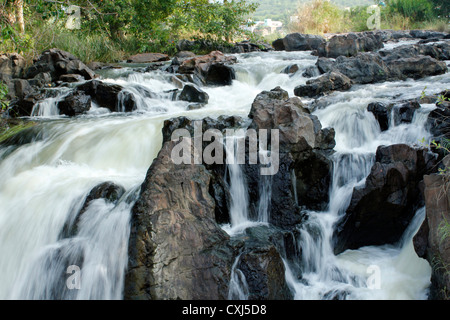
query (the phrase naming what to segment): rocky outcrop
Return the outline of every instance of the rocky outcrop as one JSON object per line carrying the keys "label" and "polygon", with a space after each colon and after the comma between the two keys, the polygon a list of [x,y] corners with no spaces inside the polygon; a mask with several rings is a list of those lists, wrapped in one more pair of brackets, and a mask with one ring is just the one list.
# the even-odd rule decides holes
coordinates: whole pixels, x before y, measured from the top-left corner
{"label": "rocky outcrop", "polygon": [[[450,239],[449,235],[450,229],[450,191],[449,193],[450,182],[448,174],[424,175],[424,192],[426,211],[426,218],[418,233],[414,239],[414,246],[418,255],[428,260],[432,268],[431,286],[429,299],[434,300],[438,300],[449,299],[450,293]],[[450,164],[450,158],[446,157],[446,164],[447,168]]]}
{"label": "rocky outcrop", "polygon": [[317,48],[319,57],[338,58],[336,57],[343,56],[348,57],[352,56],[356,56],[360,52],[366,52],[375,51],[384,47],[383,39],[378,35],[371,32],[364,32],[362,33],[352,33],[341,35],[336,35],[326,42],[323,43]]}
{"label": "rocky outcrop", "polygon": [[142,54],[137,54],[129,57],[127,60],[128,63],[150,63],[161,62],[170,60],[169,56],[167,54],[157,53],[140,53]]}
{"label": "rocky outcrop", "polygon": [[125,284],[125,299],[186,300],[211,300],[226,299],[228,294],[228,284],[234,259],[234,252],[229,242],[229,236],[215,223],[215,206],[213,198],[209,195],[210,175],[203,165],[175,165],[171,159],[171,151],[176,143],[167,141],[150,168],[142,187],[141,194],[132,210],[131,229],[129,248],[129,264]]}
{"label": "rocky outcrop", "polygon": [[426,149],[419,149],[400,144],[386,147],[382,146],[378,148],[376,155],[376,162],[372,168],[364,186],[355,188],[351,201],[345,216],[338,224],[335,234],[335,252],[339,253],[349,249],[355,249],[365,246],[374,245],[393,244],[399,240],[410,223],[416,210],[425,204],[419,187],[424,175],[432,173],[436,170],[436,157]]}
{"label": "rocky outcrop", "polygon": [[91,97],[93,101],[101,107],[109,109],[112,112],[130,112],[136,109],[136,102],[133,95],[125,91],[123,87],[119,85],[106,83],[98,80],[92,80],[80,85],[76,87],[76,90],[81,92]]}
{"label": "rocky outcrop", "polygon": [[65,96],[63,100],[58,103],[58,108],[61,115],[71,116],[75,116],[83,114],[90,110],[91,106],[92,100],[90,96],[85,94],[81,91],[74,91]]}
{"label": "rocky outcrop", "polygon": [[[427,128],[431,133],[435,139],[440,140],[444,138],[450,139],[450,105],[447,103],[439,103],[439,101],[436,105],[436,109],[431,112],[428,117],[426,125]],[[446,99],[450,99],[450,92],[444,92],[440,95]]]}
{"label": "rocky outcrop", "polygon": [[2,53],[0,56],[0,81],[4,81],[6,82],[12,79],[22,78],[26,66],[26,62],[24,58],[20,54],[16,53]]}
{"label": "rocky outcrop", "polygon": [[230,66],[238,61],[235,56],[227,56],[217,50],[207,55],[196,57],[183,61],[177,71],[182,74],[192,75],[194,83],[201,85],[230,85],[235,77],[234,69]]}
{"label": "rocky outcrop", "polygon": [[364,84],[397,80],[404,80],[408,78],[418,79],[429,76],[438,75],[446,73],[448,69],[445,62],[437,60],[428,56],[424,56],[404,57],[397,59],[387,56],[382,57],[378,54],[368,53],[360,53],[353,57],[348,57],[340,56],[334,60],[326,58],[319,58],[316,64],[321,73],[325,73],[333,71],[342,73],[352,80],[353,83]]}
{"label": "rocky outcrop", "polygon": [[26,79],[37,79],[49,83],[59,81],[61,76],[69,74],[77,74],[82,76],[86,80],[91,80],[95,78],[95,73],[90,69],[86,65],[73,55],[60,49],[51,49],[45,51],[36,59],[31,67],[27,69],[25,76]]}
{"label": "rocky outcrop", "polygon": [[297,86],[294,90],[294,95],[301,97],[317,97],[333,91],[345,91],[349,90],[352,86],[351,80],[346,76],[338,72],[329,72],[314,79],[306,81],[306,85]]}
{"label": "rocky outcrop", "polygon": [[316,50],[320,48],[321,46],[325,44],[325,40],[322,36],[306,34],[296,33],[292,34],[288,34],[282,41],[283,45],[281,47],[275,42],[275,49],[280,49],[288,51],[307,51]]}
{"label": "rocky outcrop", "polygon": [[386,105],[386,104],[379,102],[369,103],[367,110],[370,112],[372,112],[375,118],[379,124],[381,131],[387,131],[389,128],[389,123],[391,108]]}

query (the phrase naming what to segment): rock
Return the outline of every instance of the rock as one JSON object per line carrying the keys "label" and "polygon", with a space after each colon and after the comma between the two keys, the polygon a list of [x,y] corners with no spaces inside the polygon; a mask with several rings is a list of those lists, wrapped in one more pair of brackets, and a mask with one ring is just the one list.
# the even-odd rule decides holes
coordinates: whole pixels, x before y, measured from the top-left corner
{"label": "rock", "polygon": [[86,80],[91,80],[95,78],[95,73],[90,69],[86,65],[73,55],[67,52],[57,49],[51,49],[43,52],[39,58],[35,60],[32,66],[27,71],[25,76],[27,80],[34,78],[40,74],[45,73],[49,73],[52,82],[57,82],[62,75],[73,74],[81,75]]}
{"label": "rock", "polygon": [[437,105],[437,108],[430,113],[427,120],[426,127],[428,131],[432,134],[434,138],[438,139],[445,138],[450,139],[450,108],[445,106]]}
{"label": "rock", "polygon": [[283,69],[281,73],[288,74],[294,74],[299,70],[299,66],[296,64],[295,64],[287,66],[285,69]]}
{"label": "rock", "polygon": [[339,222],[334,235],[335,243],[335,254],[340,253],[348,249],[357,249],[364,246],[376,245],[393,244],[399,241],[414,215],[415,211],[425,205],[419,185],[425,174],[429,174],[436,170],[436,158],[434,154],[425,149],[399,144],[397,145],[379,147],[376,154],[376,162],[372,168],[364,186],[354,188],[351,201],[344,218]]}
{"label": "rock", "polygon": [[28,94],[23,98],[16,98],[11,101],[8,109],[7,110],[7,115],[12,118],[23,117],[27,117],[32,116],[32,114],[34,107],[37,103],[45,98],[45,95],[38,91],[34,91]]}
{"label": "rock", "polygon": [[411,29],[410,34],[413,38],[426,39],[436,38],[439,39],[444,39],[447,34],[448,33],[434,31],[426,30],[412,30]]}
{"label": "rock", "polygon": [[12,100],[16,98],[18,99],[22,99],[36,91],[36,89],[32,87],[28,80],[20,79],[14,79],[7,82],[8,84],[8,96],[10,100]]}
{"label": "rock", "polygon": [[264,240],[264,235],[257,234],[263,232],[268,232],[264,226],[261,231],[254,228],[245,232],[250,239],[246,241],[245,248],[241,254],[239,261],[236,267],[245,277],[248,291],[248,300],[292,300],[293,296],[286,282],[284,263],[280,254],[272,243]]}
{"label": "rock", "polygon": [[80,115],[85,113],[90,110],[92,100],[90,96],[81,91],[76,90],[70,93],[62,100],[57,105],[61,115],[71,116],[69,117]]}
{"label": "rock", "polygon": [[396,47],[390,50],[380,50],[379,53],[385,61],[392,61],[403,58],[409,58],[414,57],[420,55],[430,56],[432,58],[443,61],[450,59],[450,45],[447,41],[443,43],[425,44],[405,45]]}
{"label": "rock", "polygon": [[390,79],[396,79],[403,80],[407,78],[419,79],[425,77],[438,75],[446,73],[448,69],[444,61],[439,61],[429,56],[418,56],[398,59],[394,60],[386,59],[385,58],[386,64],[390,71]]}
{"label": "rock", "polygon": [[80,75],[74,74],[69,74],[65,75],[60,76],[60,78],[58,79],[64,82],[72,83],[76,82],[80,82],[84,80],[84,77]]}
{"label": "rock", "polygon": [[12,79],[22,78],[26,65],[26,61],[20,54],[16,53],[2,53],[0,56],[0,81],[8,81]]}
{"label": "rock", "polygon": [[283,40],[284,50],[289,51],[304,51],[317,50],[320,46],[325,44],[325,40],[323,37],[316,35],[294,33],[286,36]]}
{"label": "rock", "polygon": [[61,234],[59,237],[60,239],[69,238],[76,236],[78,232],[79,223],[83,215],[94,200],[103,199],[107,202],[111,203],[116,204],[119,200],[125,193],[125,189],[123,187],[116,184],[112,182],[104,182],[94,187],[89,193],[86,197],[82,206],[78,213],[70,220],[66,222],[64,226]]}
{"label": "rock", "polygon": [[207,93],[196,86],[192,84],[186,84],[183,89],[178,98],[181,100],[190,102],[194,102],[203,104],[207,104],[209,99],[209,95]]}
{"label": "rock", "polygon": [[424,181],[425,187],[424,192],[426,211],[426,220],[425,222],[428,226],[428,234],[426,252],[426,257],[432,268],[432,276],[431,280],[432,284],[430,290],[430,299],[437,300],[448,299],[450,292],[450,275],[447,268],[450,264],[450,237],[448,237],[450,216],[450,196],[448,175],[439,175],[435,174],[424,176]]}
{"label": "rock", "polygon": [[[249,117],[253,121],[249,128],[262,129],[272,129],[279,130],[280,160],[280,170],[272,179],[272,223],[283,228],[301,221],[301,217],[295,209],[301,206],[307,208],[322,208],[327,204],[332,162],[326,155],[334,146],[334,130],[328,129],[323,129],[318,119],[303,108],[301,101],[296,97],[290,99],[287,92],[278,87],[270,91],[264,91],[258,95],[252,105]],[[254,173],[250,172],[246,175],[251,183],[254,178]],[[312,169],[317,170],[316,173],[307,172]]]}
{"label": "rock", "polygon": [[136,101],[134,100],[134,96],[129,93],[123,91],[123,87],[119,85],[105,83],[98,80],[92,80],[78,86],[76,90],[82,91],[91,97],[93,101],[101,107],[106,108],[113,112],[130,112],[136,110]]}
{"label": "rock", "polygon": [[225,300],[228,296],[228,287],[231,274],[231,269],[235,256],[229,237],[215,222],[215,204],[209,193],[211,177],[203,165],[175,165],[171,159],[171,151],[175,144],[174,142],[166,142],[151,166],[142,187],[140,196],[132,210],[131,231],[129,246],[129,263],[125,281],[125,299],[184,300]]}
{"label": "rock", "polygon": [[390,113],[391,112],[390,108],[383,103],[378,102],[374,102],[369,104],[367,109],[368,111],[373,113],[375,118],[379,124],[380,126],[381,131],[386,131],[389,129],[389,125]]}
{"label": "rock", "polygon": [[155,53],[140,53],[142,54],[137,54],[130,57],[127,60],[128,63],[150,63],[166,61],[170,60],[169,56],[167,54]]}
{"label": "rock", "polygon": [[274,50],[278,51],[282,51],[286,50],[283,39],[278,39],[272,42],[272,46],[274,49]]}
{"label": "rock", "polygon": [[383,48],[384,46],[383,42],[381,37],[371,32],[365,32],[361,33],[352,33],[341,35],[336,35],[331,38],[328,42],[323,42],[318,49],[318,53],[319,57],[338,58],[336,57],[343,56],[348,57],[352,56],[356,56],[360,52],[368,52],[377,50]]}
{"label": "rock", "polygon": [[412,121],[414,117],[415,111],[421,107],[419,103],[416,101],[409,101],[398,105],[394,105],[392,108],[393,115],[394,117],[394,121],[395,125],[398,125],[406,123],[412,123]]}
{"label": "rock", "polygon": [[235,72],[229,65],[236,63],[237,59],[233,56],[226,56],[222,53],[218,51],[214,51],[207,55],[186,60],[182,62],[178,70],[179,73],[184,74],[193,74],[198,80],[199,84],[210,85],[230,85],[235,77]]}
{"label": "rock", "polygon": [[365,84],[385,81],[389,79],[390,73],[388,67],[384,62],[379,55],[368,53],[360,53],[354,57],[348,57],[340,56],[335,61],[325,58],[319,58],[316,64],[320,71],[320,72],[325,73],[333,71],[335,72],[339,72],[351,79],[354,83]]}
{"label": "rock", "polygon": [[307,81],[305,85],[298,86],[294,90],[294,95],[301,97],[305,96],[308,97],[316,97],[334,91],[345,91],[349,90],[352,86],[351,81],[348,77],[338,72],[329,72],[317,78]]}
{"label": "rock", "polygon": [[316,77],[320,75],[320,72],[316,66],[311,66],[306,68],[302,75],[303,77],[308,78]]}

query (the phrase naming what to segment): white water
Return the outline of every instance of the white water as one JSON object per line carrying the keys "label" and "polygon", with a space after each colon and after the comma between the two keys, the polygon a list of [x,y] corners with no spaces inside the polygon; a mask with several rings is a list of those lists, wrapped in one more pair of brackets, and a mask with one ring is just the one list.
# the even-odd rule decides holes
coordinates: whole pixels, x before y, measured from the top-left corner
{"label": "white water", "polygon": [[[165,119],[182,115],[197,118],[208,116],[230,115],[247,116],[253,99],[259,92],[280,86],[292,95],[294,87],[307,81],[301,74],[306,67],[314,65],[316,58],[307,52],[276,52],[238,55],[239,63],[235,66],[237,78],[231,86],[204,88],[210,96],[209,104],[202,109],[187,111],[185,102],[171,101],[169,91],[177,88],[163,72],[134,73],[127,69],[110,71],[103,76],[105,81],[122,85],[138,99],[138,110],[131,114],[113,114],[94,105],[88,115],[71,119],[55,116],[56,97],[41,103],[33,112],[41,122],[36,129],[41,133],[39,139],[19,147],[0,148],[0,254],[0,299],[121,299],[123,295],[123,278],[126,265],[130,212],[134,199],[134,193],[143,181],[147,170],[161,147],[161,128]],[[424,117],[418,116],[413,125],[401,125],[384,133],[380,132],[372,115],[364,110],[367,104],[374,101],[387,101],[396,94],[399,99],[418,97],[425,86],[438,91],[448,88],[449,78],[445,75],[418,81],[407,81],[355,87],[347,93],[334,93],[334,104],[316,112],[324,127],[333,126],[337,131],[334,181],[329,212],[312,214],[311,222],[301,232],[299,243],[308,262],[303,281],[298,281],[288,267],[286,276],[293,288],[297,299],[323,299],[327,291],[349,291],[347,298],[364,299],[387,299],[403,297],[418,299],[425,298],[430,275],[429,265],[411,251],[411,241],[407,240],[399,247],[371,247],[345,253],[337,257],[333,256],[330,240],[334,221],[345,211],[353,186],[364,181],[373,160],[373,155],[378,145],[404,142],[413,144],[428,136],[423,127]],[[245,185],[238,167],[229,168],[233,197],[232,221],[230,233],[239,232],[256,223],[267,223],[268,213],[269,182],[263,183],[257,221],[249,222],[245,201]],[[87,194],[95,185],[107,181],[111,181],[123,186],[128,194],[115,206],[101,200],[93,201],[80,222],[78,235],[70,239],[60,239],[63,225],[78,212]],[[365,265],[379,265],[382,270],[382,289],[377,291],[365,289]],[[65,284],[70,275],[66,273],[67,266],[81,264],[81,290],[70,291]],[[292,77],[279,73],[285,67],[296,62],[302,70]],[[233,280],[239,285],[245,282],[235,269]],[[312,228],[319,232],[308,232]]]}

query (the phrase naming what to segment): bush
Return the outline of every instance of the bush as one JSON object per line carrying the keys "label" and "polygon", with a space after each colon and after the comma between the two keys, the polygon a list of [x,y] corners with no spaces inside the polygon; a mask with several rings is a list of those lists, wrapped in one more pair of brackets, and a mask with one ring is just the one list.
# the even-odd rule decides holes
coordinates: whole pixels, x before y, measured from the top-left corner
{"label": "bush", "polygon": [[399,14],[415,22],[420,22],[432,20],[435,16],[433,9],[433,3],[428,0],[390,0],[387,6],[388,12],[392,15]]}

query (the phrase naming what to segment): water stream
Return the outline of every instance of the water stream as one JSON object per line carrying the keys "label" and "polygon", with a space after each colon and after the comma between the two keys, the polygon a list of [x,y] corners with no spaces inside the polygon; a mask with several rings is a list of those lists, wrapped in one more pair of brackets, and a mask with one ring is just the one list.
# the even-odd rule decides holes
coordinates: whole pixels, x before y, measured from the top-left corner
{"label": "water stream", "polygon": [[[170,91],[176,88],[168,74],[158,71],[143,73],[127,68],[104,71],[100,80],[121,85],[137,99],[139,109],[132,113],[112,113],[94,104],[89,114],[70,119],[56,115],[56,104],[68,91],[40,103],[33,112],[38,125],[32,129],[35,138],[22,144],[2,147],[0,153],[0,251],[0,299],[122,299],[124,274],[127,262],[130,211],[146,173],[161,146],[161,129],[165,119],[184,115],[195,119],[207,116],[234,115],[247,117],[251,104],[258,93],[280,86],[292,95],[294,87],[307,82],[302,71],[315,64],[317,58],[305,51],[237,54],[239,62],[235,67],[237,78],[230,87],[204,87],[211,99],[203,109],[188,111],[186,101],[172,101]],[[302,247],[302,258],[306,263],[300,281],[286,262],[286,278],[294,291],[296,299],[325,299],[329,298],[366,299],[426,298],[431,272],[428,263],[415,255],[412,245],[413,232],[409,231],[397,246],[368,247],[334,256],[331,241],[334,222],[345,212],[354,186],[363,183],[373,163],[377,146],[398,143],[418,144],[421,139],[430,137],[424,127],[426,117],[433,107],[426,105],[418,112],[412,124],[402,124],[382,133],[372,114],[366,111],[367,104],[374,101],[388,102],[394,95],[399,99],[417,98],[426,86],[436,92],[446,89],[450,82],[446,74],[417,81],[411,80],[354,87],[351,91],[333,93],[333,105],[314,111],[324,127],[334,127],[336,131],[335,168],[329,207],[326,212],[311,212],[309,221],[299,232],[298,245]],[[256,221],[250,221],[247,210],[248,204],[245,182],[239,165],[227,165],[232,201],[230,205],[231,223],[223,228],[232,235],[256,224],[267,223],[270,212],[269,201],[271,194],[270,178],[261,183],[261,197]],[[78,213],[89,191],[95,186],[108,180],[126,188],[125,194],[116,205],[101,200],[93,201],[82,216],[76,236],[69,238],[59,237],[64,225]],[[245,299],[245,277],[233,267],[231,298]],[[81,267],[81,289],[72,291],[64,284],[71,275],[68,265]],[[373,270],[381,270],[381,284],[374,289],[366,284]],[[302,69],[292,76],[279,72],[295,62]],[[410,229],[417,229],[425,212],[421,209]]]}

